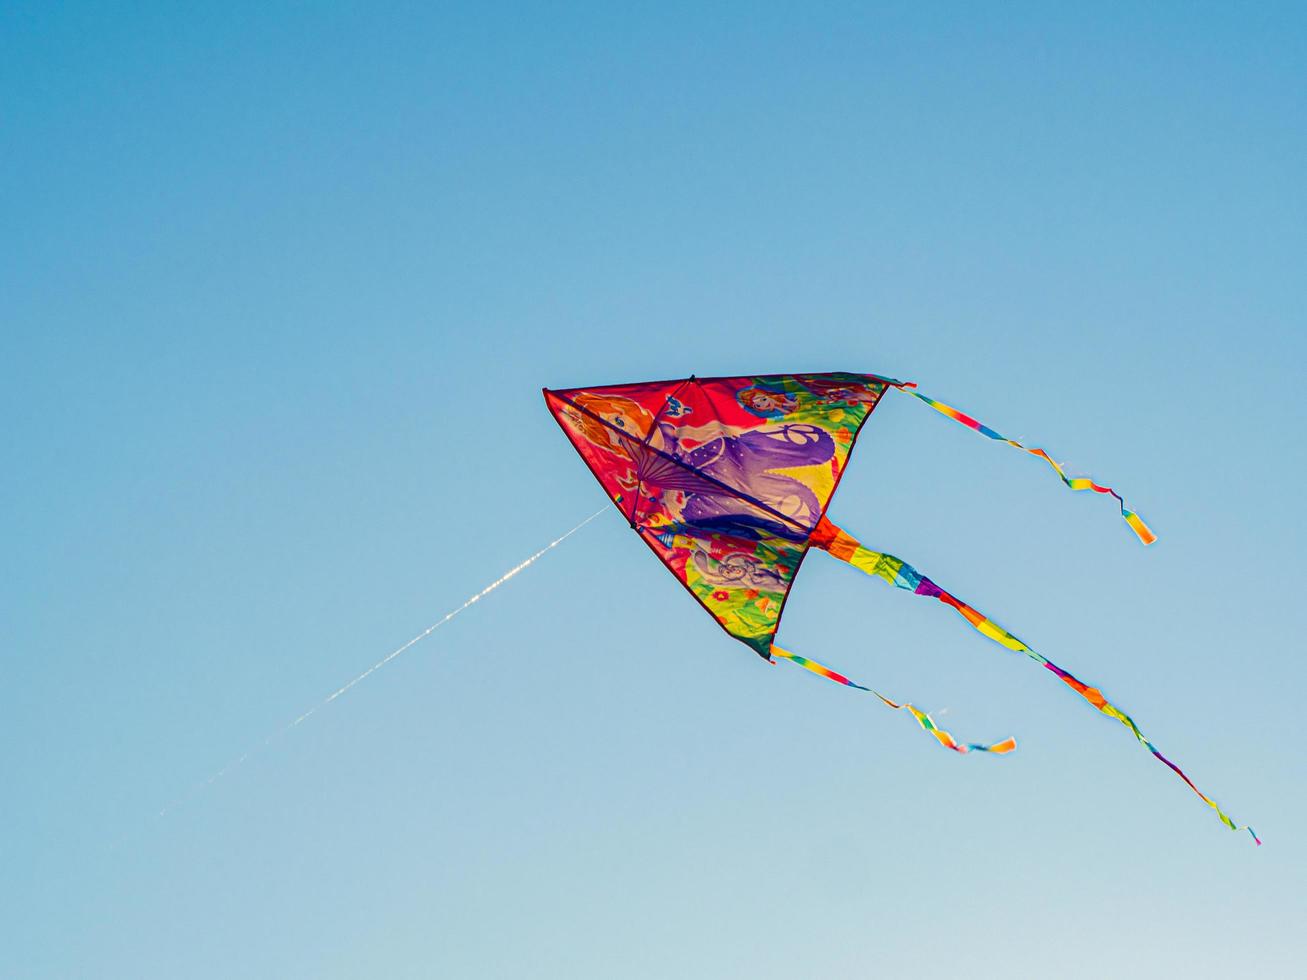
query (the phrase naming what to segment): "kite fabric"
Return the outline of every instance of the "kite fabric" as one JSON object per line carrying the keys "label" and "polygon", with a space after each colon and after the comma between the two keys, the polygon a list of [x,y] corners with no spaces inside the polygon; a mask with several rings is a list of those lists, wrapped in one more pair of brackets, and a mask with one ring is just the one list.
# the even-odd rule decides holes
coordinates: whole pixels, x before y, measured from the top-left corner
{"label": "kite fabric", "polygon": [[1145,545],[1157,538],[1114,489],[1085,478],[1071,478],[1047,452],[1008,439],[970,416],[913,390],[915,385],[869,374],[824,373],[687,379],[543,391],[548,408],[603,489],[641,539],[725,631],[771,663],[781,658],[850,688],[872,693],[890,708],[906,710],[945,747],[961,753],[1007,754],[1016,747],[1013,738],[990,745],[959,742],[911,704],[898,703],[816,662],[780,648],[774,642],[793,580],[813,546],[892,585],[948,604],[983,635],[1040,663],[1103,713],[1122,722],[1149,751],[1184,780],[1230,829],[1241,829],[1182,772],[1144,737],[1132,719],[1091,688],[898,558],[866,548],[827,519],[826,510],[841,479],[861,429],[889,388],[898,388],[971,429],[1045,460],[1072,491],[1089,490],[1115,498],[1127,523]]}

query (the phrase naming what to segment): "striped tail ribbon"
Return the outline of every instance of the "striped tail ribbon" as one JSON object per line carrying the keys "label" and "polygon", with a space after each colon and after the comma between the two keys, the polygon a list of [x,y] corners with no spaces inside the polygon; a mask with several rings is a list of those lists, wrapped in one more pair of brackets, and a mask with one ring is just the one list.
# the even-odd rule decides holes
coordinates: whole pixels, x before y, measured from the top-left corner
{"label": "striped tail ribbon", "polygon": [[1128,508],[1123,498],[1111,487],[1102,486],[1087,477],[1069,477],[1062,466],[1043,449],[1036,447],[1028,447],[1017,441],[1004,436],[969,415],[914,390],[915,385],[911,383],[896,383],[897,387],[919,399],[937,411],[956,422],[969,428],[992,440],[999,441],[1044,460],[1054,470],[1065,485],[1073,491],[1092,491],[1096,493],[1110,495],[1118,501],[1122,517],[1144,545],[1150,545],[1158,538],[1138,514]]}
{"label": "striped tail ribbon", "polygon": [[819,663],[772,645],[771,652],[773,656],[787,660],[817,675],[849,687],[870,693],[890,708],[908,711],[917,721],[921,728],[935,737],[942,746],[958,753],[981,752],[1003,755],[1012,751],[1017,747],[1014,737],[991,745],[972,743],[960,743],[948,732],[938,727],[930,716],[909,703],[898,703],[870,688],[856,683],[845,676]]}
{"label": "striped tail ribbon", "polygon": [[810,543],[827,551],[835,557],[895,586],[921,596],[936,598],[959,613],[980,633],[1010,650],[1023,653],[1053,673],[1099,711],[1125,725],[1141,744],[1182,779],[1217,815],[1230,830],[1247,830],[1258,845],[1262,842],[1251,827],[1238,825],[1209,797],[1202,792],[1177,765],[1162,754],[1142,733],[1131,717],[1109,702],[1099,689],[1089,686],[1047,659],[977,610],[941,588],[911,566],[894,556],[869,550],[824,517],[810,537]]}

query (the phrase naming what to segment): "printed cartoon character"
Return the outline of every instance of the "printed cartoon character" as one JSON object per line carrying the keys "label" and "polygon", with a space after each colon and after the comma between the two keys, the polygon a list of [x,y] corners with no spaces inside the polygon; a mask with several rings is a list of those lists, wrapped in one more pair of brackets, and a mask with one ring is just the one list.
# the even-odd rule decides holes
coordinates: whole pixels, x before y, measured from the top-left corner
{"label": "printed cartoon character", "polygon": [[[741,535],[753,530],[796,540],[804,539],[820,518],[821,508],[815,493],[801,481],[775,470],[826,463],[834,457],[835,444],[830,434],[815,425],[799,424],[719,435],[688,450],[680,449],[675,428],[662,427],[667,451],[688,467],[716,482],[697,481],[697,485],[687,485],[679,520],[702,531],[720,531]],[[726,488],[748,488],[747,494],[729,492]]]}
{"label": "printed cartoon character", "polygon": [[574,400],[577,407],[569,406],[562,411],[571,429],[593,446],[629,461],[633,465],[624,472],[614,474],[614,481],[626,491],[634,490],[641,481],[641,474],[650,455],[644,445],[645,435],[653,424],[653,416],[637,402],[619,395],[588,393],[579,393]]}
{"label": "printed cartoon character", "polygon": [[673,396],[669,396],[665,407],[662,413],[663,416],[669,418],[680,418],[692,413],[693,409],[683,403]]}
{"label": "printed cartoon character", "polygon": [[649,412],[636,402],[623,396],[579,393],[574,403],[587,411],[577,411],[569,406],[564,412],[574,429],[593,445],[615,451],[624,456],[631,456],[627,449],[628,441],[622,438],[621,434],[587,414],[591,413],[622,432],[629,433],[631,439],[641,441],[654,422]]}
{"label": "printed cartoon character", "polygon": [[762,418],[778,418],[790,413],[797,407],[797,401],[794,396],[782,390],[767,385],[760,384],[740,390],[736,396],[741,406],[751,413]]}
{"label": "printed cartoon character", "polygon": [[833,379],[804,378],[801,383],[816,395],[822,404],[841,403],[852,405],[861,404],[874,405],[884,387],[880,384],[851,383]]}
{"label": "printed cartoon character", "polygon": [[760,590],[780,591],[784,589],[784,581],[776,571],[764,567],[758,559],[742,554],[731,554],[718,561],[701,548],[696,548],[691,556],[703,580],[713,585],[731,587],[750,587]]}

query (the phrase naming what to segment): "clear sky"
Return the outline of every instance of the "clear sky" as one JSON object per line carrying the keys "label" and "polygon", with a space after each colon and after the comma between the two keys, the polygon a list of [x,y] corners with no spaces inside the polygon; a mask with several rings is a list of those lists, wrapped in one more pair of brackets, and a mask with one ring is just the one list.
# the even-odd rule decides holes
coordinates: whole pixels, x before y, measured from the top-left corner
{"label": "clear sky", "polygon": [[[936,975],[1044,978],[1285,975],[1300,965],[1307,798],[1299,730],[1304,661],[1302,385],[1307,291],[1307,17],[1301,4],[703,5],[7,4],[0,16],[0,402],[3,424],[0,740],[0,975],[19,978],[768,978]],[[1067,493],[1038,461],[990,443],[891,392],[864,432],[830,514],[868,545],[897,553],[1114,698],[1265,846],[1233,833],[1134,741],[1031,662],[989,644],[951,615],[818,554],[806,562],[784,617],[783,644],[935,712],[960,736],[1021,741],[1006,759],[943,753],[903,715],[785,665],[772,668],[717,629],[615,515],[607,515],[372,678],[162,818],[155,813],[604,502],[542,405],[540,387],[804,369],[896,375],[1122,490],[1162,539],[1145,551],[1102,498]]]}

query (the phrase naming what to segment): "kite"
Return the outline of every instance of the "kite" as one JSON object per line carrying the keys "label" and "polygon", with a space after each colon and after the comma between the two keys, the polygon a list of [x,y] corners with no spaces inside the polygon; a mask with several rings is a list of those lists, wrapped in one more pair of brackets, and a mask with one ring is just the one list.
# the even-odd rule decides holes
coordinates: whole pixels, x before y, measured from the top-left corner
{"label": "kite", "polygon": [[968,415],[916,391],[915,384],[869,374],[819,373],[687,379],[543,391],[547,407],[614,505],[661,562],[728,634],[772,664],[783,659],[834,682],[872,694],[888,707],[906,711],[944,747],[960,753],[1007,754],[1017,747],[1014,738],[990,744],[960,742],[911,703],[897,702],[821,664],[777,646],[775,639],[789,591],[807,554],[815,547],[893,586],[949,606],[984,636],[1046,668],[1102,713],[1122,723],[1144,747],[1179,776],[1233,830],[1246,830],[1260,844],[1252,828],[1239,826],[1148,740],[1133,720],[1108,699],[898,557],[870,549],[834,524],[826,515],[861,429],[891,387],[914,396],[945,416],[987,437],[1045,460],[1069,489],[1114,497],[1123,519],[1145,546],[1156,536],[1115,490],[1083,477],[1072,478],[1047,452],[1006,437]]}

